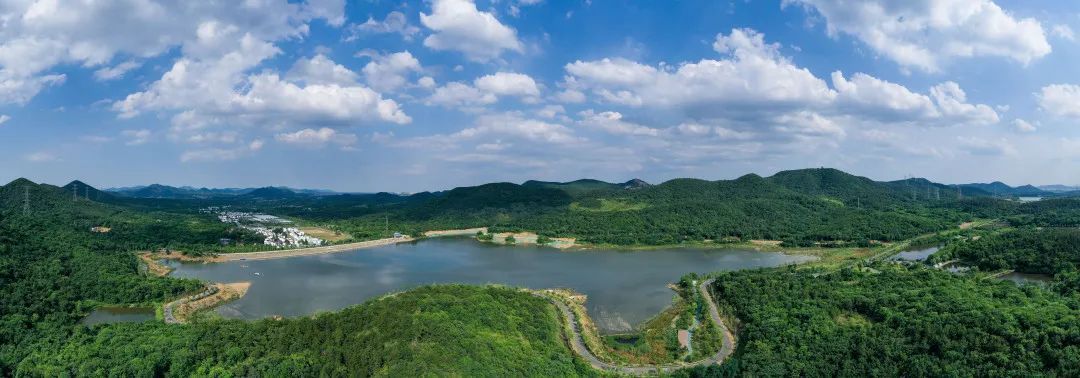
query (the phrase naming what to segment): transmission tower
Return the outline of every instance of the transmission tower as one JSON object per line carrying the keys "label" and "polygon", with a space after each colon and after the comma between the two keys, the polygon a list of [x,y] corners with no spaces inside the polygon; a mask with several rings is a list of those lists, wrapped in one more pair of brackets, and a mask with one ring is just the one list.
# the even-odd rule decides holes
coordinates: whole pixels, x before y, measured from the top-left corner
{"label": "transmission tower", "polygon": [[24,187],[24,199],[23,208],[24,216],[29,216],[30,205],[29,194],[29,187],[27,186],[28,187]]}
{"label": "transmission tower", "polygon": [[77,202],[78,196],[77,197],[78,188],[78,184],[73,184],[73,202]]}
{"label": "transmission tower", "polygon": [[91,200],[89,198],[89,186],[85,186],[84,189],[84,197],[87,201]]}

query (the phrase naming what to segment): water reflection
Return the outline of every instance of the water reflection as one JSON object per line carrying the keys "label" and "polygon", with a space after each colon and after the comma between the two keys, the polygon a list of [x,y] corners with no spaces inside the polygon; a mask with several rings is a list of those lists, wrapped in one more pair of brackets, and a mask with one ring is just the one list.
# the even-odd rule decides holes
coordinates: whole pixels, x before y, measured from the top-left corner
{"label": "water reflection", "polygon": [[548,248],[498,246],[483,244],[467,238],[440,238],[413,243],[325,255],[217,264],[175,264],[174,276],[198,278],[218,282],[252,281],[252,286],[245,297],[219,308],[218,312],[226,317],[245,318],[260,318],[274,315],[295,316],[335,310],[386,294],[432,283],[504,284],[534,288],[571,288],[587,295],[589,311],[597,315],[600,328],[605,331],[625,331],[655,315],[672,302],[672,292],[665,286],[684,274],[777,266],[809,260],[813,257],[743,250],[683,249],[644,251],[597,250],[562,251]]}

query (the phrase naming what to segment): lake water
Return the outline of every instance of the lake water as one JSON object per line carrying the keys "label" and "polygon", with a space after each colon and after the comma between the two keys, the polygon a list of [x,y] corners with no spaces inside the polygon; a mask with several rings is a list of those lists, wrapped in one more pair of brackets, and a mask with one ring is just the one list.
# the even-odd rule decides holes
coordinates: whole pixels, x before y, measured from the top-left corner
{"label": "lake water", "polygon": [[81,322],[83,325],[92,326],[98,324],[129,322],[141,322],[155,319],[155,308],[129,307],[101,307],[96,309],[85,317]]}
{"label": "lake water", "polygon": [[939,247],[932,247],[928,248],[918,249],[900,252],[892,257],[893,260],[912,261],[922,261],[927,259],[931,255],[935,253],[939,250]]}
{"label": "lake water", "polygon": [[1049,284],[1049,282],[1053,280],[1053,277],[1043,274],[1012,272],[998,277],[999,279],[1011,281],[1019,285],[1033,285],[1044,286]]}
{"label": "lake water", "polygon": [[665,286],[689,272],[703,273],[785,265],[812,260],[810,256],[789,255],[748,250],[681,249],[639,251],[599,250],[562,251],[550,248],[498,246],[480,243],[470,238],[437,238],[417,242],[331,254],[258,261],[239,261],[216,264],[189,264],[171,263],[176,269],[173,276],[195,278],[218,282],[252,281],[252,285],[246,295],[217,309],[224,317],[252,319],[275,315],[296,316],[341,309],[389,293],[433,283],[502,284],[532,288],[571,288],[588,296],[587,308],[603,332],[621,332],[630,330],[661,311],[672,302],[673,292]]}

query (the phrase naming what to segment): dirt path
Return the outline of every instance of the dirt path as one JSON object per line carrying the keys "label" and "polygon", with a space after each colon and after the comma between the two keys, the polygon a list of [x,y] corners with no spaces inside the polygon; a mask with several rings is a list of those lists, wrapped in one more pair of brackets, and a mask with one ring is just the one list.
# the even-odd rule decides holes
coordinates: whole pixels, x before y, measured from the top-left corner
{"label": "dirt path", "polygon": [[164,321],[168,324],[175,324],[186,323],[190,316],[202,310],[212,308],[225,302],[237,299],[245,295],[250,286],[250,282],[239,282],[235,283],[216,283],[207,287],[203,292],[168,303],[163,306]]}
{"label": "dirt path", "polygon": [[724,325],[712,296],[708,289],[713,280],[708,280],[697,286],[709,306],[710,318],[721,331],[722,339],[721,349],[714,355],[704,359],[687,363],[676,363],[664,365],[625,365],[609,363],[601,360],[589,350],[583,338],[581,327],[573,311],[560,299],[534,291],[533,294],[549,300],[557,306],[562,314],[567,325],[566,329],[569,333],[567,336],[570,346],[574,353],[580,356],[595,369],[605,371],[631,375],[657,375],[669,373],[677,370],[721,363],[733,353],[735,344],[735,338],[731,331]]}

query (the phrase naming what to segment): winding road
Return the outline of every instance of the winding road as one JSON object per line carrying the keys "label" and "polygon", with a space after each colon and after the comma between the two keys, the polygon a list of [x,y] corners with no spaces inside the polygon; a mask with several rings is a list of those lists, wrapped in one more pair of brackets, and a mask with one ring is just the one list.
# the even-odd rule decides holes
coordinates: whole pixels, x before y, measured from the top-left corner
{"label": "winding road", "polygon": [[715,301],[707,287],[714,281],[710,279],[701,283],[698,287],[708,305],[711,319],[721,332],[722,342],[720,350],[714,355],[704,359],[692,362],[661,365],[622,365],[610,363],[601,360],[588,349],[582,336],[580,326],[573,311],[560,299],[537,294],[553,302],[560,310],[570,328],[569,342],[572,350],[584,359],[595,369],[632,375],[656,375],[699,366],[704,366],[721,363],[733,353],[735,344],[734,335],[724,324],[720,316]]}

